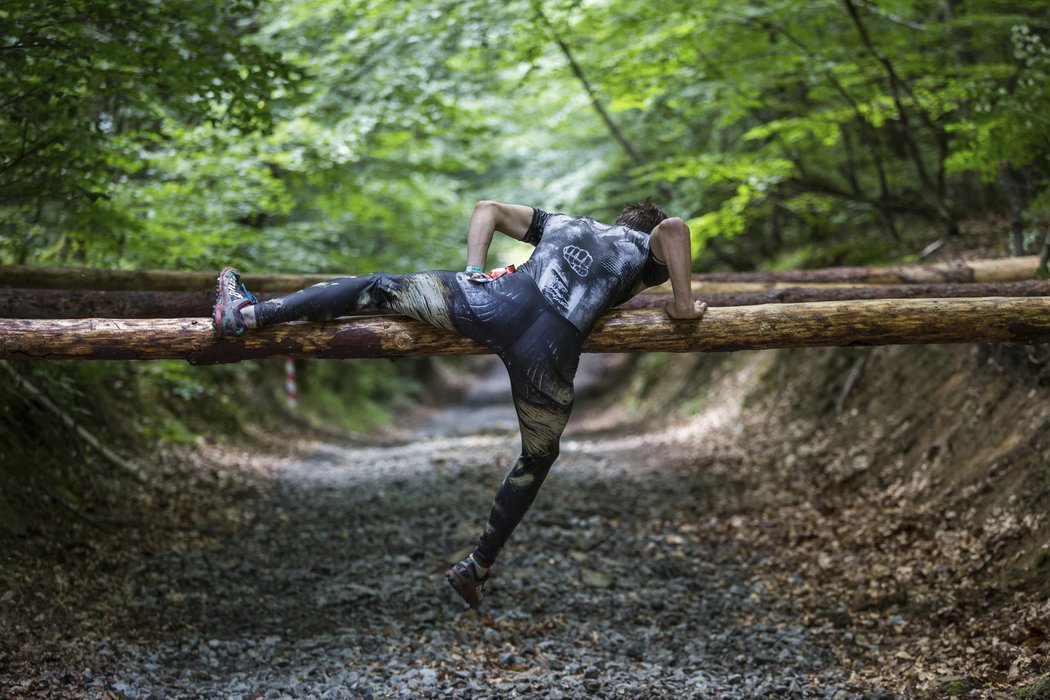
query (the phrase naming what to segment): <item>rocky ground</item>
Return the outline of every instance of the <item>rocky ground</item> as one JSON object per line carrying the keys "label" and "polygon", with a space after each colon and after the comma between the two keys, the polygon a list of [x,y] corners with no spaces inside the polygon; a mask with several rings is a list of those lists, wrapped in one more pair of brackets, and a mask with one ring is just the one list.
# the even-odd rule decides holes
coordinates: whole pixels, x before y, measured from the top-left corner
{"label": "rocky ground", "polygon": [[815,698],[878,697],[879,690],[851,688],[849,673],[827,649],[835,641],[777,609],[771,592],[754,575],[755,560],[740,543],[704,538],[718,485],[682,464],[668,464],[644,437],[574,431],[535,509],[513,539],[487,592],[481,615],[467,610],[441,576],[448,565],[465,555],[483,520],[493,491],[514,455],[516,436],[497,387],[486,386],[466,398],[471,409],[439,413],[408,439],[349,444],[303,443],[278,456],[207,447],[193,477],[183,464],[167,477],[183,490],[155,497],[158,512],[192,494],[198,506],[169,519],[86,525],[94,536],[49,546],[42,542],[7,553],[2,604],[6,630],[0,663],[0,694],[5,697],[250,698],[307,697],[636,697]]}
{"label": "rocky ground", "polygon": [[[878,580],[900,580],[899,566],[923,568],[865,532],[884,529],[895,502],[868,503],[868,512],[822,508],[795,497],[781,445],[756,443],[755,414],[744,407],[742,388],[754,384],[761,365],[746,361],[715,384],[687,420],[630,422],[628,413],[593,410],[583,401],[540,498],[507,547],[479,614],[467,610],[443,579],[444,569],[467,554],[483,522],[494,490],[515,455],[516,433],[504,388],[496,379],[480,383],[462,402],[384,435],[343,441],[305,440],[279,448],[262,439],[254,449],[204,445],[197,452],[157,453],[154,481],[134,503],[110,504],[120,521],[81,512],[77,523],[29,533],[0,553],[0,697],[177,698],[549,697],[554,698],[877,698],[958,695],[1017,698],[1017,691],[994,691],[966,675],[965,649],[972,649],[974,668],[998,652],[1017,667],[1015,689],[1045,669],[1047,647],[973,631],[938,660],[936,626],[957,625],[972,607],[944,613],[944,602],[917,607],[877,587]],[[912,576],[912,602],[959,586]],[[931,560],[914,541],[923,524],[909,520],[911,529],[891,533],[914,557]],[[1002,608],[1032,624],[1042,613],[1037,600]],[[749,482],[748,470],[764,470],[766,478]]]}

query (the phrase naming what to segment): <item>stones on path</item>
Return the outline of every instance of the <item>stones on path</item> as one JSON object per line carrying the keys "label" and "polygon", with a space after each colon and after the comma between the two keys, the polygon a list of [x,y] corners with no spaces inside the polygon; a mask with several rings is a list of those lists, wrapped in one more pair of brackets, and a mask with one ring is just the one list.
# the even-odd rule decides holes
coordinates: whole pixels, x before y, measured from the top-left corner
{"label": "stones on path", "polygon": [[[442,436],[386,447],[323,446],[306,459],[282,464],[274,476],[277,486],[248,505],[254,516],[203,538],[175,531],[149,544],[150,554],[112,555],[112,572],[94,579],[70,571],[87,614],[73,627],[52,626],[58,656],[78,660],[80,669],[53,658],[23,659],[19,668],[29,684],[61,694],[139,698],[488,698],[503,697],[594,698],[843,698],[849,674],[805,627],[780,613],[746,561],[735,561],[698,536],[697,486],[625,454],[579,451],[563,455],[533,510],[512,539],[487,590],[481,614],[466,611],[441,574],[479,530],[493,494],[517,447],[503,435]],[[104,590],[116,580],[127,585],[115,598]],[[0,690],[11,690],[10,678],[0,674]]]}

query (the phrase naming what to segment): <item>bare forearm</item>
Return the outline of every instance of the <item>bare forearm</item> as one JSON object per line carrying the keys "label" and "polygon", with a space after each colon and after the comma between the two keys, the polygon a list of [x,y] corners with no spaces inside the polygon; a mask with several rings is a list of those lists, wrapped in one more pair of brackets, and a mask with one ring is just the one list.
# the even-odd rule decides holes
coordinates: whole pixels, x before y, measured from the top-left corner
{"label": "bare forearm", "polygon": [[488,250],[492,240],[494,232],[498,231],[516,240],[521,240],[526,234],[530,226],[533,215],[532,207],[515,204],[509,204],[486,200],[477,203],[472,214],[468,231],[468,256],[467,265],[485,268]]}
{"label": "bare forearm", "polygon": [[651,242],[653,253],[667,265],[673,293],[673,300],[666,305],[666,311],[672,318],[683,319],[693,319],[701,317],[706,310],[706,304],[693,298],[691,282],[691,238],[689,228],[680,218],[670,218],[660,223],[652,233]]}
{"label": "bare forearm", "polygon": [[497,226],[497,209],[482,202],[475,206],[470,221],[467,238],[467,265],[482,268],[486,265],[488,249]]}
{"label": "bare forearm", "polygon": [[681,219],[673,218],[661,222],[653,233],[651,241],[654,254],[666,264],[673,291],[673,303],[676,308],[685,311],[691,309],[693,305],[691,285],[691,241],[689,228]]}
{"label": "bare forearm", "polygon": [[691,275],[691,265],[690,240],[687,232],[682,245],[667,246],[665,261],[667,265],[673,293],[673,302],[677,310],[688,311],[692,309],[694,299],[692,294]]}

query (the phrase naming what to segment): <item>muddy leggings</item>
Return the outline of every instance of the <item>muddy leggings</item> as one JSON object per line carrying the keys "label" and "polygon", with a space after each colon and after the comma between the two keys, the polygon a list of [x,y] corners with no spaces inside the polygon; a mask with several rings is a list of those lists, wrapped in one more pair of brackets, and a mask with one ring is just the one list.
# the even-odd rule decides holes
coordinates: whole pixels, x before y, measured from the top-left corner
{"label": "muddy leggings", "polygon": [[491,565],[509,537],[531,505],[558,454],[560,438],[572,410],[574,378],[584,336],[571,323],[555,311],[543,297],[532,278],[523,273],[512,273],[487,283],[474,283],[451,271],[434,271],[403,275],[379,273],[325,282],[281,298],[263,302],[254,307],[258,324],[267,325],[295,320],[323,321],[365,310],[384,310],[399,313],[476,340],[498,354],[508,371],[521,435],[521,454],[497,491],[484,532],[473,554],[480,565]]}

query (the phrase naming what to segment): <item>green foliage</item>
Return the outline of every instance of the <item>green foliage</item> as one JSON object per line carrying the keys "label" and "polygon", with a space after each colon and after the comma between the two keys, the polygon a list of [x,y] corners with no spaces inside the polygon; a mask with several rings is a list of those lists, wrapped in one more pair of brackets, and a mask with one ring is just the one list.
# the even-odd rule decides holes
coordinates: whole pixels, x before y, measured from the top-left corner
{"label": "green foliage", "polygon": [[243,38],[252,30],[258,2],[222,3],[208,0],[123,2],[82,0],[54,3],[14,0],[0,9],[0,179],[0,196],[5,256],[19,261],[37,258],[41,252],[62,258],[96,260],[95,248],[103,248],[112,260],[122,238],[134,231],[134,218],[110,200],[116,184],[134,176],[143,151],[170,136],[165,125],[223,123],[245,133],[271,126],[268,102],[293,75],[275,53]]}
{"label": "green foliage", "polygon": [[643,25],[648,32],[621,50],[589,53],[586,58],[601,92],[610,96],[610,107],[647,154],[640,179],[655,187],[670,181],[675,210],[686,212],[703,239],[747,235],[781,245],[794,244],[825,227],[859,229],[877,221],[892,234],[897,219],[929,218],[952,230],[961,217],[980,213],[969,205],[997,197],[996,191],[974,197],[974,172],[991,180],[1001,159],[1023,168],[1031,191],[1045,190],[1050,177],[1045,56],[1048,27],[1043,3],[952,2],[934,6],[924,2],[803,4],[772,0],[746,3],[670,2],[643,8],[618,3],[591,10],[571,9],[573,38],[605,47]]}
{"label": "green foliage", "polygon": [[[409,405],[421,392],[421,384],[411,376],[416,361],[402,361],[396,364],[388,360],[355,360],[351,361],[297,362],[300,396],[300,412],[307,422],[319,427],[332,427],[360,431],[387,424],[390,420],[390,410]],[[283,368],[279,376],[274,367],[274,377],[283,377]],[[283,392],[283,384],[278,388]]]}
{"label": "green foliage", "polygon": [[1018,697],[1024,700],[1050,700],[1050,674],[1042,677],[1033,683],[1022,688],[1018,692]]}
{"label": "green foliage", "polygon": [[956,147],[948,161],[949,168],[956,170],[978,170],[988,180],[993,179],[1000,160],[1007,160],[1016,168],[1034,164],[1045,167],[1047,142],[1050,137],[1050,120],[1046,116],[1050,101],[1050,47],[1044,37],[1022,20],[1010,29],[1011,62],[996,66],[983,66],[968,90],[972,112],[949,126],[957,141]]}
{"label": "green foliage", "polygon": [[1000,161],[1009,162],[1023,176],[1034,226],[1046,217],[1050,177],[1050,29],[1043,2],[924,2],[799,4],[788,0],[753,0],[743,3],[673,0],[657,4],[474,0],[442,6],[419,0],[393,4],[354,0],[140,3],[93,0],[44,4],[20,0],[0,10],[3,38],[0,116],[0,260],[197,268],[232,262],[253,270],[352,271],[460,266],[462,233],[472,200],[487,196],[610,218],[624,201],[652,192],[693,225],[697,250],[707,241],[745,235],[750,259],[876,226],[889,233],[918,216],[951,228],[977,204],[998,198],[994,180]]}

